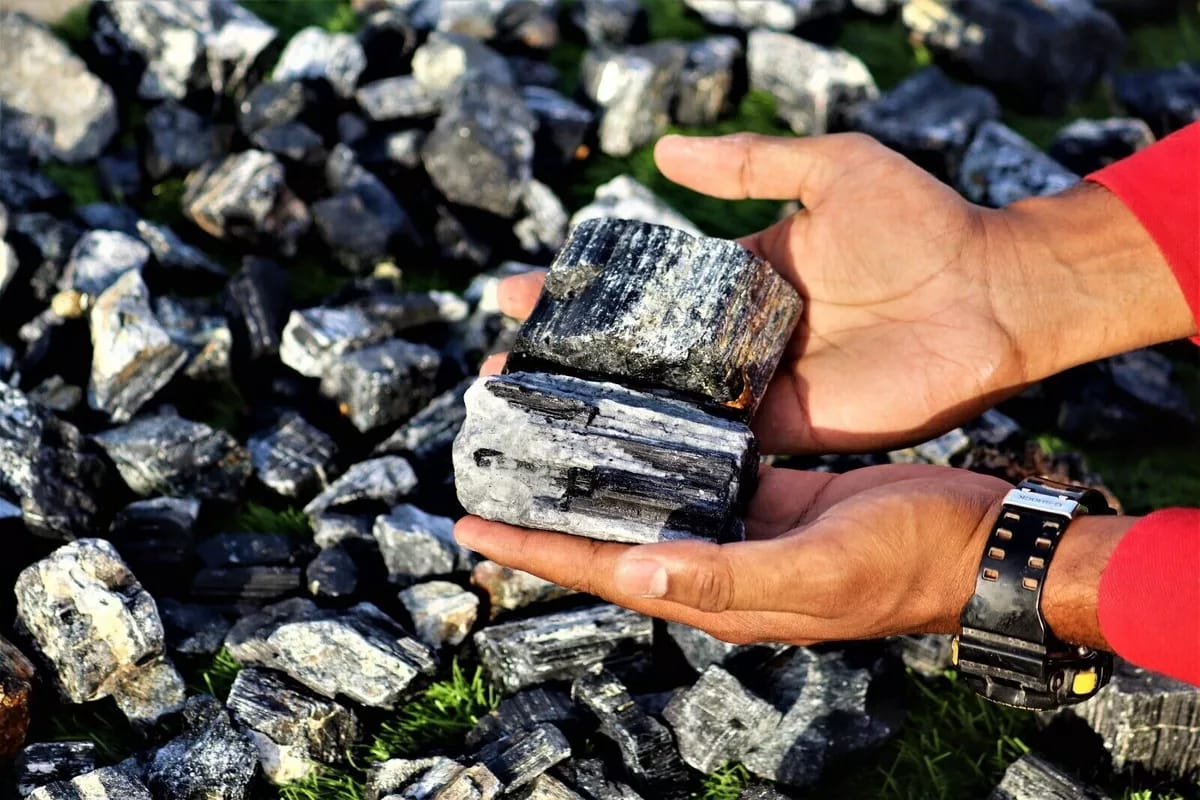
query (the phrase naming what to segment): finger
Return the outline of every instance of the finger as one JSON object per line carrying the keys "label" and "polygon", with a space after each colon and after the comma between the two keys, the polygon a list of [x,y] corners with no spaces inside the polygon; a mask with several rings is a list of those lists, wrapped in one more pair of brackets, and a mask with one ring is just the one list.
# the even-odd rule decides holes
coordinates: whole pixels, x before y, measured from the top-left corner
{"label": "finger", "polygon": [[707,195],[729,199],[801,200],[808,208],[814,207],[832,184],[859,159],[881,147],[867,137],[856,134],[842,134],[801,138],[772,137],[743,133],[717,137],[687,137],[675,135],[662,137],[655,146],[655,160],[661,172],[672,181]]}
{"label": "finger", "polygon": [[508,316],[523,320],[531,313],[540,296],[545,279],[545,271],[539,270],[511,276],[501,280],[497,288],[497,300],[502,313]]}
{"label": "finger", "polygon": [[486,357],[481,364],[479,370],[480,376],[484,377],[499,374],[503,371],[508,356],[507,352],[493,354]]}
{"label": "finger", "polygon": [[793,242],[802,240],[804,233],[803,226],[808,223],[808,216],[802,211],[779,221],[765,229],[738,239],[738,243],[759,257],[765,260],[804,297],[806,295],[801,273],[801,269],[795,258],[796,254]]}

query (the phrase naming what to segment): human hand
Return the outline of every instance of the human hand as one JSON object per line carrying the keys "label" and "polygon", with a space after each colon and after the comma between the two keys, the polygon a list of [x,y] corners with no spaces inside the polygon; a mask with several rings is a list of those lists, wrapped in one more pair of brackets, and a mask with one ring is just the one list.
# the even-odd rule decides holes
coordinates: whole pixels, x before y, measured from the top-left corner
{"label": "human hand", "polygon": [[795,644],[878,637],[909,632],[957,632],[960,611],[972,593],[982,550],[1008,484],[1002,480],[965,471],[931,466],[885,465],[837,475],[764,467],[746,518],[747,542],[722,545],[688,541],[632,546],[548,532],[527,530],[468,516],[459,522],[454,531],[459,543],[498,562],[648,614],[693,625],[727,641],[743,643],[773,641]]}

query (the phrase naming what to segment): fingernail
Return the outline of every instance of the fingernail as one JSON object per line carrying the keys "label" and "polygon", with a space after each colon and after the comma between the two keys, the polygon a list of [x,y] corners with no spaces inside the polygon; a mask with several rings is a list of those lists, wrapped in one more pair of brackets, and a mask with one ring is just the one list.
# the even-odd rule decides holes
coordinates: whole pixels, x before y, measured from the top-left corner
{"label": "fingernail", "polygon": [[666,595],[668,583],[668,575],[666,569],[657,562],[643,559],[636,559],[621,563],[616,567],[615,582],[617,589],[626,594],[647,598],[659,598]]}

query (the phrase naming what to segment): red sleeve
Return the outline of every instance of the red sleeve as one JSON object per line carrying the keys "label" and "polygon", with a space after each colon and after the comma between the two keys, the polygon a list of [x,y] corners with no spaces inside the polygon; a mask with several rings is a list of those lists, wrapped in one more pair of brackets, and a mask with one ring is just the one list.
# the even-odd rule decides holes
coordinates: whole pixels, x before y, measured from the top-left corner
{"label": "red sleeve", "polygon": [[1152,513],[1135,523],[1121,539],[1102,573],[1097,610],[1102,633],[1117,654],[1140,666],[1200,686],[1200,509],[1169,509]]}
{"label": "red sleeve", "polygon": [[1196,122],[1131,156],[1089,175],[1086,179],[1104,186],[1119,197],[1134,214],[1153,238],[1172,269],[1198,325],[1200,325],[1200,122]]}

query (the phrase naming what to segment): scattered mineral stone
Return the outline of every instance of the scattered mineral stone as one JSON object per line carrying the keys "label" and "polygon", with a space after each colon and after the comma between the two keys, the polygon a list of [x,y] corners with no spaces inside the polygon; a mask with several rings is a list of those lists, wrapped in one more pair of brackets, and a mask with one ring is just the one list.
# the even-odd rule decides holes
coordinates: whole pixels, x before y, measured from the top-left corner
{"label": "scattered mineral stone", "polygon": [[392,339],[346,354],[332,363],[321,379],[321,392],[338,402],[343,413],[358,430],[365,432],[404,420],[428,403],[437,391],[436,379],[441,360],[439,353],[429,346],[398,339]]}
{"label": "scattered mineral stone", "polygon": [[28,800],[152,800],[152,796],[140,779],[118,766],[101,768],[75,777],[69,781],[46,784],[36,789],[28,795]]}
{"label": "scattered mineral stone", "polygon": [[683,0],[687,6],[704,17],[713,26],[746,30],[765,28],[781,31],[790,31],[807,22],[826,16],[840,14],[846,6],[846,0],[750,0]]}
{"label": "scattered mineral stone", "polygon": [[534,144],[532,132],[536,123],[513,87],[491,81],[465,82],[448,98],[444,109],[422,147],[422,161],[435,187],[451,202],[510,218],[516,214],[523,194],[531,178]]}
{"label": "scattered mineral stone", "polygon": [[145,119],[147,138],[144,154],[146,171],[152,180],[157,181],[176,171],[186,172],[196,168],[217,154],[218,144],[210,121],[193,110],[177,103],[168,101],[155,107],[148,112]]}
{"label": "scattered mineral stone", "polygon": [[445,581],[431,581],[412,586],[400,593],[400,599],[412,618],[417,637],[426,644],[435,649],[446,645],[457,646],[465,639],[476,621],[479,602],[478,597],[453,583]]}
{"label": "scattered mineral stone", "polygon": [[648,188],[629,175],[621,175],[597,187],[593,202],[582,208],[571,217],[570,224],[576,226],[587,220],[612,217],[627,220],[636,220],[651,224],[674,228],[701,237],[701,231],[685,217],[668,205]]}
{"label": "scattered mineral stone", "polygon": [[318,767],[315,762],[338,763],[356,740],[359,728],[357,719],[351,710],[331,700],[316,697],[279,673],[251,667],[239,672],[230,690],[227,705],[233,720],[247,729],[258,750],[260,764],[267,779],[279,784],[302,779]]}
{"label": "scattered mineral stone", "polygon": [[278,156],[287,162],[309,166],[316,166],[323,162],[327,155],[322,137],[315,130],[300,122],[290,122],[263,128],[250,135],[250,142],[259,149]]}
{"label": "scattered mineral stone", "polygon": [[139,217],[136,211],[130,206],[103,202],[94,202],[76,208],[74,213],[87,229],[102,231],[111,231],[133,236],[137,234],[136,225]]}
{"label": "scattered mineral stone", "polygon": [[766,92],[775,98],[777,114],[798,134],[823,134],[844,124],[854,105],[877,98],[878,91],[872,76],[861,60],[845,51],[821,46],[788,34],[755,29],[748,36],[747,59],[750,88]]}
{"label": "scattered mineral stone", "polygon": [[140,418],[126,425],[96,435],[94,439],[108,455],[131,490],[142,496],[160,494],[208,499],[235,500],[251,471],[250,456],[228,432],[175,416],[162,415]]}
{"label": "scattered mineral stone", "polygon": [[141,270],[149,260],[152,251],[141,241],[127,234],[112,230],[93,230],[85,233],[79,238],[72,250],[61,281],[62,288],[98,296],[111,286],[127,272]]}
{"label": "scattered mineral stone", "polygon": [[551,364],[554,369],[671,389],[751,414],[764,392],[802,307],[798,294],[770,265],[732,241],[695,237],[675,229],[627,220],[604,220],[579,223],[551,266],[541,298],[515,342],[507,369],[514,371]]}
{"label": "scattered mineral stone", "polygon": [[1089,786],[1042,758],[1032,753],[1024,753],[1006,769],[1003,779],[988,796],[988,800],[1108,800],[1108,796],[1094,787]]}
{"label": "scattered mineral stone", "polygon": [[437,115],[441,107],[441,97],[428,89],[413,76],[407,75],[382,79],[362,87],[356,93],[357,102],[368,118],[375,122],[420,119]]}
{"label": "scattered mineral stone", "polygon": [[52,127],[49,119],[28,114],[0,99],[0,162],[8,166],[27,166],[45,160],[50,153]]}
{"label": "scattered mineral stone", "polygon": [[321,378],[348,352],[388,338],[393,330],[386,322],[370,316],[356,308],[329,308],[319,307],[292,312],[282,333],[279,355],[282,362],[306,377]]}
{"label": "scattered mineral stone", "polygon": [[[177,234],[168,227],[156,224],[140,218],[135,225],[138,236],[150,249],[159,265],[170,271],[179,271],[194,279],[206,280],[205,287],[214,286],[213,279],[219,279],[223,282],[228,276],[225,269],[197,248],[184,242]],[[182,274],[174,277],[183,278]]]}
{"label": "scattered mineral stone", "polygon": [[1048,149],[1048,154],[1055,160],[1077,174],[1086,175],[1121,159],[1125,158],[1154,143],[1155,137],[1147,124],[1140,119],[1126,118],[1114,118],[1101,120],[1079,119],[1066,126],[1058,133]]}
{"label": "scattered mineral stone", "polygon": [[549,254],[558,250],[564,242],[568,221],[568,215],[561,201],[547,185],[532,179],[527,186],[521,200],[521,206],[524,216],[515,223],[513,231],[523,250],[531,255]]}
{"label": "scattered mineral stone", "polygon": [[1173,67],[1135,72],[1116,76],[1114,86],[1117,99],[1131,114],[1146,121],[1157,135],[1164,136],[1191,123],[1200,119],[1200,63],[1180,63]]}
{"label": "scattered mineral stone", "polygon": [[311,517],[311,521],[314,533],[314,541],[320,549],[343,545],[354,549],[368,544],[370,549],[377,551],[376,541],[373,534],[374,516],[356,515],[332,513],[319,513]]}
{"label": "scattered mineral stone", "polygon": [[581,106],[553,89],[536,86],[522,88],[521,96],[527,108],[533,115],[537,123],[534,139],[536,165],[553,169],[560,168],[578,159],[585,142],[595,120],[595,113]]}
{"label": "scattered mineral stone", "polygon": [[434,32],[414,53],[412,63],[412,75],[430,92],[440,95],[450,93],[458,86],[481,82],[492,82],[507,85],[513,85],[512,71],[504,57],[476,39],[462,34]]}
{"label": "scattered mineral stone", "polygon": [[434,756],[426,758],[406,759],[392,759],[371,766],[368,772],[365,787],[365,797],[369,800],[391,800],[398,797],[407,800],[435,800],[439,794],[463,769],[462,765],[444,756]]}
{"label": "scattered mineral stone", "polygon": [[553,766],[570,757],[571,748],[563,734],[551,724],[541,724],[532,729],[488,744],[475,754],[474,759],[488,768],[510,792],[530,783]]}
{"label": "scattered mineral stone", "polygon": [[981,125],[963,157],[957,187],[969,199],[975,202],[998,208],[1028,197],[1055,194],[1068,188],[1078,182],[1079,177],[1043,153],[1013,130],[996,121],[988,121]]}
{"label": "scattered mineral stone", "polygon": [[972,440],[962,428],[956,428],[929,441],[911,447],[887,453],[891,463],[926,463],[944,466],[948,466],[953,462],[957,463],[972,446]]}
{"label": "scattered mineral stone", "polygon": [[15,586],[18,621],[50,666],[56,683],[70,703],[80,703],[107,697],[147,661],[163,654],[163,630],[153,598],[145,591],[109,542],[98,539],[81,539],[60,548],[21,571]]}
{"label": "scattered mineral stone", "polygon": [[307,422],[297,413],[287,413],[271,428],[249,438],[247,445],[253,465],[255,475],[261,483],[284,497],[308,498],[326,486],[336,452],[336,446],[332,438]]}
{"label": "scattered mineral stone", "polygon": [[42,382],[29,391],[29,398],[34,402],[46,408],[61,414],[70,413],[80,406],[84,398],[83,388],[66,383],[61,376],[53,375]]}
{"label": "scattered mineral stone", "polygon": [[535,686],[504,698],[494,710],[482,718],[467,736],[467,745],[476,746],[530,730],[544,723],[550,723],[560,730],[568,732],[580,728],[581,716],[577,707],[566,691],[546,686]]}
{"label": "scattered mineral stone", "polygon": [[134,572],[145,576],[152,589],[171,587],[190,570],[195,528],[200,512],[201,504],[199,500],[188,498],[157,497],[131,503],[116,514],[108,538]]}
{"label": "scattered mineral stone", "polygon": [[[21,272],[29,271],[29,287],[35,299],[47,304],[60,289],[59,283],[62,272],[76,243],[83,232],[76,222],[41,212],[12,213],[5,239],[12,247],[22,268]],[[8,204],[9,211],[15,211],[14,205]],[[0,205],[5,204],[6,200],[0,197]]]}
{"label": "scattered mineral stone", "polygon": [[[748,787],[738,796],[738,800],[788,800],[788,796],[782,793],[772,786],[760,784]],[[858,2],[864,2],[864,0],[855,0]]]}
{"label": "scattered mineral stone", "polygon": [[301,81],[268,81],[259,84],[253,88],[239,106],[237,119],[239,129],[248,137],[262,129],[285,124],[297,120],[306,110],[309,100],[309,93]]}
{"label": "scattered mineral stone", "polygon": [[60,782],[67,782],[76,777],[94,771],[97,766],[97,746],[92,740],[79,741],[61,741],[33,743],[24,748],[17,757],[14,766],[14,780],[17,796],[23,798],[27,797],[37,788]]}
{"label": "scattered mineral stone", "polygon": [[211,313],[212,308],[206,300],[178,299],[166,295],[155,299],[154,309],[155,316],[173,342],[187,353],[187,360],[182,368],[182,374],[193,380],[219,383],[231,380],[232,334],[225,318]]}
{"label": "scattered mineral stone", "polygon": [[30,704],[32,699],[35,670],[33,664],[9,641],[0,636],[0,759],[9,760],[16,756],[24,744],[30,721]]}
{"label": "scattered mineral stone", "polygon": [[472,571],[472,584],[481,587],[488,595],[490,600],[489,607],[492,620],[503,612],[518,610],[537,603],[546,602],[573,594],[574,590],[563,587],[529,573],[503,566],[491,561],[481,561]]}
{"label": "scattered mineral stone", "polygon": [[111,150],[97,160],[97,174],[100,185],[105,194],[120,200],[133,197],[141,192],[143,185],[143,177],[137,150],[131,147]]}
{"label": "scattered mineral stone", "polygon": [[374,534],[387,569],[389,578],[393,583],[410,584],[421,579],[470,570],[472,565],[471,553],[456,543],[453,534],[454,519],[429,514],[412,505],[404,504],[393,508],[389,514],[380,516],[374,524]]}
{"label": "scattered mineral stone", "polygon": [[20,13],[5,11],[0,13],[0,101],[7,107],[47,122],[47,129],[37,137],[54,157],[72,163],[91,161],[103,151],[118,129],[117,107],[112,90],[88,70],[84,62],[70,51],[68,46],[43,25]]}
{"label": "scattered mineral stone", "polygon": [[549,681],[575,679],[600,663],[617,674],[635,673],[644,668],[652,638],[652,621],[639,613],[603,604],[487,627],[475,634],[474,641],[482,662],[492,679],[507,693]]}
{"label": "scattered mineral stone", "polygon": [[874,101],[857,106],[851,113],[851,126],[901,153],[934,174],[952,180],[957,176],[959,164],[977,129],[983,122],[999,119],[1000,107],[994,96],[986,89],[961,84],[951,79],[938,67],[930,66],[915,73]]}
{"label": "scattered mineral stone", "polygon": [[276,533],[226,533],[207,537],[196,546],[196,554],[202,563],[209,567],[277,565],[291,563],[296,556],[296,542],[293,537]]}
{"label": "scattered mineral stone", "polygon": [[371,317],[388,323],[392,329],[398,332],[429,325],[458,323],[466,318],[469,308],[465,300],[454,293],[443,291],[428,291],[428,292],[374,293],[354,302],[355,306],[368,313]]}
{"label": "scattered mineral stone", "polygon": [[112,694],[117,706],[134,728],[149,731],[168,717],[179,712],[184,706],[186,691],[183,679],[171,661],[165,658],[159,658],[141,665],[135,670],[122,677],[115,685]]}
{"label": "scattered mineral stone", "polygon": [[898,639],[901,657],[905,666],[920,676],[931,679],[943,678],[947,670],[952,668],[952,637],[947,635],[934,634],[905,635]]}
{"label": "scattered mineral stone", "polygon": [[641,38],[647,25],[647,16],[646,11],[638,0],[583,0],[572,7],[572,19],[576,26],[582,30],[591,45],[623,45],[635,39]]}
{"label": "scattered mineral stone", "polygon": [[195,572],[190,585],[190,595],[198,600],[238,607],[245,605],[261,605],[298,593],[303,585],[302,569],[295,567],[273,566],[238,566],[234,567],[201,568]]}
{"label": "scattered mineral stone", "polygon": [[594,758],[569,760],[557,766],[554,771],[554,776],[587,800],[643,800],[642,796],[625,784],[609,776],[603,761]]}
{"label": "scattered mineral stone", "polygon": [[360,78],[360,84],[408,71],[413,54],[420,42],[421,37],[410,19],[409,9],[391,5],[374,4],[373,8],[367,9],[365,14],[360,14],[359,39],[367,59],[367,66]]}
{"label": "scattered mineral stone", "polygon": [[670,121],[670,107],[676,96],[688,51],[686,46],[673,41],[662,41],[621,50],[598,49],[587,51],[582,66],[583,88],[590,99],[603,109],[598,129],[599,146],[604,153],[619,157],[628,156],[634,149],[650,143],[664,133]]}
{"label": "scattered mineral stone", "polygon": [[289,301],[287,272],[275,262],[259,258],[249,257],[244,260],[242,269],[230,279],[224,292],[224,306],[233,324],[234,346],[243,352],[247,360],[252,361],[276,355],[279,350],[282,331],[287,321]]}
{"label": "scattered mineral stone", "polygon": [[746,661],[763,661],[781,649],[782,645],[734,645],[723,641],[699,629],[678,622],[667,622],[666,631],[671,640],[678,646],[684,658],[693,669],[700,673],[713,664],[729,668],[735,663],[739,664]]}
{"label": "scattered mineral stone", "polygon": [[690,404],[629,390],[617,385],[539,373],[516,373],[480,379],[466,394],[467,418],[454,446],[455,485],[460,502],[468,512],[489,519],[537,529],[554,530],[605,540],[641,543],[687,538],[726,541],[742,539],[741,510],[753,485],[758,456],[752,434],[743,423],[713,416]]}
{"label": "scattered mineral stone", "polygon": [[68,201],[64,189],[41,172],[31,168],[15,165],[0,172],[0,203],[15,210],[42,211],[61,207]]}
{"label": "scattered mineral stone", "polygon": [[183,199],[183,212],[199,227],[216,238],[239,240],[252,245],[277,246],[286,256],[295,253],[297,239],[308,230],[311,220],[309,211],[286,185],[283,165],[275,155],[258,150],[247,150],[205,163],[187,177]]}
{"label": "scattered mineral stone", "polygon": [[331,33],[316,26],[303,29],[290,40],[277,62],[272,78],[275,82],[326,80],[340,97],[351,97],[368,62],[359,41],[352,35],[347,33]]}
{"label": "scattered mineral stone", "polygon": [[525,788],[524,793],[520,796],[525,800],[586,800],[583,796],[573,790],[557,779],[547,774],[542,774]]}
{"label": "scattered mineral stone", "polygon": [[305,572],[305,582],[309,593],[315,597],[333,599],[352,596],[358,587],[358,567],[346,548],[338,546],[324,548],[307,566]]}
{"label": "scattered mineral stone", "polygon": [[400,456],[383,456],[355,464],[327,488],[306,505],[304,510],[311,517],[339,507],[360,504],[392,506],[412,494],[417,485],[417,478],[410,464]]}
{"label": "scattered mineral stone", "polygon": [[156,796],[184,800],[242,800],[257,770],[258,754],[249,737],[232,724],[228,714],[219,701],[207,695],[198,695],[189,699],[184,711],[185,724],[183,733],[155,752],[148,765],[146,783]]}
{"label": "scattered mineral stone", "polygon": [[730,36],[716,36],[690,44],[679,84],[679,91],[673,115],[677,124],[692,126],[710,126],[716,123],[728,106],[735,76],[734,67],[743,55],[742,45],[737,38]]}
{"label": "scattered mineral stone", "polygon": [[365,136],[356,146],[357,151],[364,164],[372,168],[397,169],[411,172],[421,168],[421,150],[427,135],[426,131],[416,128],[397,131],[377,132],[370,136]]}
{"label": "scattered mineral stone", "polygon": [[375,449],[375,455],[396,454],[410,455],[422,468],[435,468],[440,465],[449,466],[453,442],[465,419],[466,412],[463,398],[467,389],[473,381],[467,380],[433,399]]}
{"label": "scattered mineral stone", "polygon": [[572,697],[598,720],[600,733],[617,745],[626,774],[637,784],[650,786],[655,796],[664,797],[689,797],[687,771],[682,762],[670,731],[661,723],[641,710],[620,681],[610,673],[601,670],[578,677],[572,684]]}
{"label": "scattered mineral stone", "polygon": [[225,615],[210,606],[186,603],[165,597],[156,601],[163,625],[167,646],[173,652],[185,655],[213,655],[220,650],[231,623]]}
{"label": "scattered mineral stone", "polygon": [[1058,0],[1050,7],[1024,1],[995,3],[990,0],[920,0],[904,4],[901,16],[913,41],[927,47],[938,57],[1040,113],[1051,115],[1061,114],[1069,104],[1088,95],[1095,83],[1119,62],[1126,41],[1115,21],[1088,0]]}
{"label": "scattered mineral stone", "polygon": [[1014,419],[995,409],[988,409],[978,418],[965,427],[974,442],[996,447],[1004,445],[1021,434],[1022,430],[1020,425]]}

